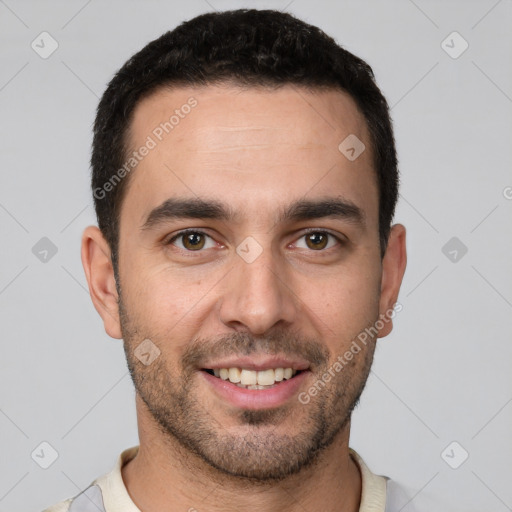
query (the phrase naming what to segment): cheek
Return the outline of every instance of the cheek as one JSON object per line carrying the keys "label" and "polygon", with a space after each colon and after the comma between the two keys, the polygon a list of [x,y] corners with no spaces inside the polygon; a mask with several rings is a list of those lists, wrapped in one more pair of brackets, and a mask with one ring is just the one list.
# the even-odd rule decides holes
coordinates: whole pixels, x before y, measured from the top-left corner
{"label": "cheek", "polygon": [[305,282],[302,291],[302,295],[298,294],[312,313],[312,319],[316,324],[318,331],[323,333],[326,339],[331,339],[332,349],[340,350],[344,344],[348,343],[369,325],[377,320],[379,312],[379,287],[380,281],[374,271],[363,274],[360,267],[354,267],[350,269],[345,269],[323,281],[322,285],[314,288],[311,287],[311,282]]}
{"label": "cheek", "polygon": [[123,295],[130,301],[131,311],[136,312],[137,318],[153,332],[165,334],[176,331],[186,329],[189,324],[197,325],[197,318],[205,308],[208,294],[216,280],[212,276],[206,277],[199,275],[190,270],[169,268],[168,263],[148,269],[142,266],[137,270],[132,272],[129,284],[123,287]]}

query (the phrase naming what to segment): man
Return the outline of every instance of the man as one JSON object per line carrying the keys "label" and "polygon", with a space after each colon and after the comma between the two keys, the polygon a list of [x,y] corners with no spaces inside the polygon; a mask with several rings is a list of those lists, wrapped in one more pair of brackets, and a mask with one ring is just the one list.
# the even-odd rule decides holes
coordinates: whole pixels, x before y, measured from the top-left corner
{"label": "man", "polygon": [[98,106],[92,153],[92,185],[99,227],[87,227],[82,239],[82,259],[92,299],[110,337],[123,339],[128,365],[135,386],[140,445],[123,451],[114,470],[93,482],[83,493],[46,510],[53,512],[216,511],[390,511],[396,498],[390,478],[373,474],[357,452],[349,448],[350,416],[359,399],[370,371],[377,339],[389,335],[406,263],[405,227],[391,224],[398,192],[398,170],[388,106],[374,81],[371,68],[320,31],[290,15],[275,11],[240,10],[201,15],[147,45],[126,63],[110,83]]}

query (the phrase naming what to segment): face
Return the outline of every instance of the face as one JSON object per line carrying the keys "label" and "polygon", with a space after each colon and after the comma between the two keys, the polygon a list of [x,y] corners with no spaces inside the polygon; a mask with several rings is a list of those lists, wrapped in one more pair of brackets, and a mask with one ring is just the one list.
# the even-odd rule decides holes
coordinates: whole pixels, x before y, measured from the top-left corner
{"label": "face", "polygon": [[[119,322],[131,375],[148,417],[158,424],[162,438],[173,441],[224,473],[262,480],[279,480],[313,464],[349,424],[350,415],[364,387],[372,362],[376,337],[360,345],[360,351],[349,360],[342,357],[361,332],[373,325],[396,298],[398,287],[385,285],[386,297],[382,298],[383,269],[379,247],[378,192],[367,127],[350,96],[338,91],[312,92],[290,87],[272,91],[225,86],[163,90],[143,100],[136,108],[130,137],[132,151],[148,143],[148,135],[155,144],[140,161],[130,178],[121,209],[119,256]],[[353,162],[340,152],[338,145],[351,133],[367,147]],[[161,126],[177,110],[179,121],[165,131]],[[343,369],[334,371],[336,361],[343,361]]]}

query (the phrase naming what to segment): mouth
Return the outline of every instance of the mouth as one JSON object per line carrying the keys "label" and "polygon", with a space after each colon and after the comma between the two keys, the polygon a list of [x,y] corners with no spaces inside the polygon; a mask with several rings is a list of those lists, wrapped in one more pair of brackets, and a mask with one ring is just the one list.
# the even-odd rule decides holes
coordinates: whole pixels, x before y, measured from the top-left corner
{"label": "mouth", "polygon": [[251,390],[261,390],[270,389],[282,385],[282,384],[295,378],[300,374],[306,371],[288,367],[269,368],[258,370],[247,368],[233,367],[225,368],[203,368],[202,370],[210,375],[223,381],[226,381],[240,388]]}
{"label": "mouth", "polygon": [[232,356],[218,361],[205,361],[198,369],[204,383],[222,402],[240,409],[265,409],[281,407],[291,403],[291,401],[307,383],[312,372],[309,361],[299,357],[292,357],[285,355],[253,354],[249,356]]}
{"label": "mouth", "polygon": [[281,407],[291,403],[293,399],[307,384],[311,371],[308,367],[301,369],[284,366],[270,368],[259,365],[257,369],[247,368],[248,364],[238,366],[224,365],[214,368],[204,368],[197,373],[203,376],[204,383],[222,402],[239,409],[251,410],[270,409]]}

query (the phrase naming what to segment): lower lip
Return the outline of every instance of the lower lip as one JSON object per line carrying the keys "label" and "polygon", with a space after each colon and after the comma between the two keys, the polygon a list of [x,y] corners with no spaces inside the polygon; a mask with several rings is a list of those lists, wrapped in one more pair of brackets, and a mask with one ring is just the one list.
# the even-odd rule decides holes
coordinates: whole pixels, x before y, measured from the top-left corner
{"label": "lower lip", "polygon": [[252,390],[240,387],[230,382],[214,376],[204,371],[199,371],[207,381],[213,388],[215,393],[224,400],[226,400],[236,407],[246,409],[265,409],[278,407],[284,404],[296,394],[310,372],[306,370],[302,371],[291,379],[285,380],[271,388],[266,389]]}

